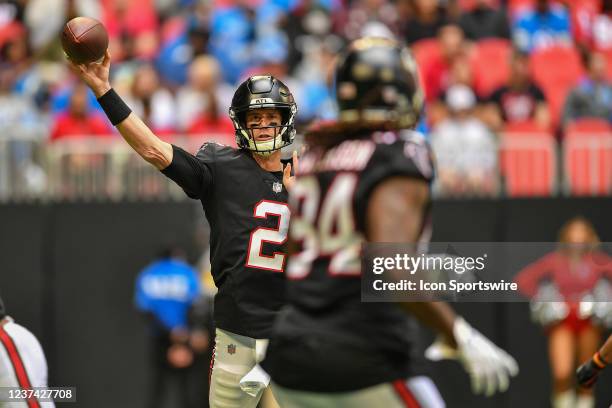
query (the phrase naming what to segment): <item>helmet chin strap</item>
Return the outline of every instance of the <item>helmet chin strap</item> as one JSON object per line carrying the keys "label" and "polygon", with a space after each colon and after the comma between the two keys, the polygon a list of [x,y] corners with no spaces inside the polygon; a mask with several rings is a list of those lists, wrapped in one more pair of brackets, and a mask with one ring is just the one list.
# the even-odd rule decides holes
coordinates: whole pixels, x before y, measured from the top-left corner
{"label": "helmet chin strap", "polygon": [[287,126],[280,126],[268,127],[274,130],[274,135],[272,139],[264,141],[256,141],[254,134],[254,129],[247,129],[248,135],[247,139],[248,141],[248,149],[254,153],[264,157],[270,156],[272,154],[276,151],[278,151],[288,144],[283,141],[283,137],[288,130]]}

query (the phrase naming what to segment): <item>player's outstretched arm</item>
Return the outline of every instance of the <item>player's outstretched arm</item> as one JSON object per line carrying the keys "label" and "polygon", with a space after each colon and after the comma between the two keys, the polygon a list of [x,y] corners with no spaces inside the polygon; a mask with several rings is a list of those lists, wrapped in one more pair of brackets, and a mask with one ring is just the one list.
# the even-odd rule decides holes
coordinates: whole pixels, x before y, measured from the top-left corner
{"label": "player's outstretched arm", "polygon": [[101,63],[76,64],[69,60],[68,62],[72,70],[91,88],[111,122],[116,127],[127,142],[140,156],[160,170],[169,166],[173,157],[173,150],[170,144],[159,139],[143,122],[137,115],[131,112],[111,87],[109,80],[110,64],[111,57],[108,49]]}
{"label": "player's outstretched arm", "polygon": [[584,387],[589,388],[593,386],[596,382],[600,373],[606,366],[612,362],[612,334],[599,351],[588,361],[583,364],[577,369],[576,373],[579,384]]}
{"label": "player's outstretched arm", "polygon": [[[408,302],[400,305],[429,327],[442,335],[427,351],[427,357],[433,360],[446,359],[458,359],[471,377],[473,391],[489,396],[498,391],[505,391],[509,385],[509,378],[518,374],[518,365],[513,358],[472,327],[462,318],[456,315],[449,305],[443,302]],[[418,241],[429,199],[429,189],[426,181],[402,177],[393,177],[383,182],[374,190],[369,202],[367,212],[367,238],[369,242],[414,243]]]}

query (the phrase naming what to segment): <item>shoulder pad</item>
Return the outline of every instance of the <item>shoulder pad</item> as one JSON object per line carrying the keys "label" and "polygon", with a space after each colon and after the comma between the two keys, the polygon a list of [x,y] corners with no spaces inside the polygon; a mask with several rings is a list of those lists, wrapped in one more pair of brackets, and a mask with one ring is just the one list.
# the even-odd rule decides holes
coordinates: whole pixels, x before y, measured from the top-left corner
{"label": "shoulder pad", "polygon": [[418,132],[412,131],[403,131],[397,134],[388,132],[383,134],[378,137],[376,150],[371,160],[371,165],[380,166],[390,173],[409,174],[428,180],[432,179],[434,174],[434,170],[430,145],[425,136]]}
{"label": "shoulder pad", "polygon": [[217,160],[224,157],[235,154],[237,149],[215,142],[205,142],[196,153],[196,157],[202,160],[206,161]]}

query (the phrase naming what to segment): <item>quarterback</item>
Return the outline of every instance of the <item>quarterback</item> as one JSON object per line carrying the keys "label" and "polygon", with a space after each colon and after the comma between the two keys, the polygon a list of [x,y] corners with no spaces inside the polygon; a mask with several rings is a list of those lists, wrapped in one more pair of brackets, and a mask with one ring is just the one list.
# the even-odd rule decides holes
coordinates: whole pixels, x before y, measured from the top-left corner
{"label": "quarterback", "polygon": [[71,64],[74,71],[90,86],[108,117],[126,141],[140,156],[178,184],[190,198],[200,200],[211,229],[211,257],[212,273],[219,293],[215,296],[214,313],[216,332],[209,399],[211,407],[226,407],[247,408],[256,406],[262,394],[261,388],[248,393],[239,388],[241,379],[254,370],[255,380],[263,376],[262,383],[267,384],[263,371],[256,371],[271,332],[273,321],[285,298],[283,273],[286,261],[283,246],[286,240],[290,214],[287,202],[287,188],[293,181],[290,163],[283,167],[280,149],[292,143],[295,135],[294,120],[297,109],[292,93],[281,81],[271,76],[256,76],[248,78],[235,92],[229,114],[234,126],[238,149],[212,143],[204,143],[195,156],[161,140],[131,111],[111,87],[109,80],[110,56],[108,52],[101,64]]}

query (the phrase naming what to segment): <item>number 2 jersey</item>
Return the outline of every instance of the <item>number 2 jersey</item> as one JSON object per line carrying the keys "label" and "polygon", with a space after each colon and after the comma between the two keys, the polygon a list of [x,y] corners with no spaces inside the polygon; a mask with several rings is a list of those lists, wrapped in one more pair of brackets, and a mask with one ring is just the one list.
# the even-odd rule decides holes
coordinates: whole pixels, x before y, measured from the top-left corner
{"label": "number 2 jersey", "polygon": [[[430,151],[422,135],[415,132],[379,132],[356,139],[346,140],[328,149],[313,148],[300,159],[297,181],[291,192],[290,260],[287,270],[287,305],[279,315],[263,365],[277,384],[290,389],[318,392],[339,392],[356,390],[414,375],[415,364],[421,361],[415,346],[417,323],[394,303],[361,303],[361,267],[360,252],[366,236],[366,216],[369,197],[378,185],[393,176],[404,176],[430,182],[433,172]],[[428,212],[420,227],[425,231],[429,216]]]}
{"label": "number 2 jersey", "polygon": [[254,338],[268,338],[275,318],[285,299],[285,281],[283,275],[286,259],[283,246],[286,240],[289,221],[289,209],[287,203],[287,192],[282,183],[282,172],[270,172],[262,169],[248,151],[236,149],[214,143],[205,143],[194,156],[173,145],[173,162],[161,172],[181,186],[189,197],[200,200],[211,228],[211,265],[213,278],[218,289],[214,302],[214,318],[217,327],[237,334]]}

